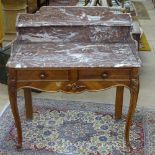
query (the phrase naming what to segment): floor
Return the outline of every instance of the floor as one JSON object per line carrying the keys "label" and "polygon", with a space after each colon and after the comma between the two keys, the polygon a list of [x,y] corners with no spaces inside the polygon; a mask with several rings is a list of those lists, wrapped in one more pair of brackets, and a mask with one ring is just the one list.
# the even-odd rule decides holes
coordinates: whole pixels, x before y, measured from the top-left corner
{"label": "floor", "polygon": [[[154,81],[155,75],[155,8],[154,8],[151,0],[143,0],[147,9],[150,16],[151,20],[140,20],[140,23],[144,31],[152,49],[152,51],[150,52],[140,52],[140,56],[143,63],[142,70],[141,68],[140,82],[141,84],[139,97],[138,102],[138,106],[140,107],[144,107],[155,108],[155,93],[154,95],[155,89],[155,79]],[[33,97],[46,98],[61,100],[68,100],[83,101],[87,101],[103,103],[109,103],[114,104],[115,94],[115,88],[107,90],[98,92],[87,92],[80,94],[73,94],[53,93],[33,93]],[[7,86],[5,85],[0,84],[0,115],[5,108],[9,103],[7,90]],[[127,105],[129,104],[129,91],[126,89],[125,91],[124,104]],[[23,91],[19,91],[17,95],[23,95]],[[143,1],[142,0],[138,0],[141,1]]]}

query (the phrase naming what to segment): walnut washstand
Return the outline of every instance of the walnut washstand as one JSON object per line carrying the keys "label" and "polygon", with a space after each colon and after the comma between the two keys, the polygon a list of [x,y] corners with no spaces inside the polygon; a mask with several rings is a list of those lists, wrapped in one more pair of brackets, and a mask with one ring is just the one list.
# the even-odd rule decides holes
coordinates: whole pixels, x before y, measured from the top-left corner
{"label": "walnut washstand", "polygon": [[31,88],[49,92],[56,92],[61,91],[67,93],[80,93],[86,91],[97,91],[112,87],[117,87],[116,91],[115,114],[115,119],[120,119],[122,114],[123,96],[124,87],[127,87],[130,91],[131,96],[130,100],[130,104],[127,117],[125,131],[125,141],[127,146],[130,147],[129,134],[132,118],[136,107],[139,89],[139,69],[141,65],[141,62],[138,56],[135,43],[130,37],[131,23],[129,15],[125,14],[115,14],[102,7],[95,8],[66,7],[44,7],[34,15],[22,14],[18,17],[17,24],[17,28],[18,34],[17,39],[12,46],[12,51],[11,56],[7,64],[8,68],[8,87],[11,107],[17,129],[18,141],[18,148],[22,148],[22,131],[18,109],[17,102],[17,90],[22,88],[24,89],[26,113],[27,119],[32,119],[33,115],[31,93]]}

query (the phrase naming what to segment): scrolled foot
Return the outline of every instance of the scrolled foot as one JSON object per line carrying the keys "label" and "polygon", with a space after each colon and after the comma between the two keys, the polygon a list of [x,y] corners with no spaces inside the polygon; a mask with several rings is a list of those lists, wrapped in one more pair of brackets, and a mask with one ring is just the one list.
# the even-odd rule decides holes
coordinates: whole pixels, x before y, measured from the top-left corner
{"label": "scrolled foot", "polygon": [[129,153],[133,151],[133,149],[130,143],[127,142],[125,146],[124,147],[124,151],[127,153]]}
{"label": "scrolled foot", "polygon": [[16,147],[16,149],[19,149],[17,150],[22,149],[22,144],[17,144]]}

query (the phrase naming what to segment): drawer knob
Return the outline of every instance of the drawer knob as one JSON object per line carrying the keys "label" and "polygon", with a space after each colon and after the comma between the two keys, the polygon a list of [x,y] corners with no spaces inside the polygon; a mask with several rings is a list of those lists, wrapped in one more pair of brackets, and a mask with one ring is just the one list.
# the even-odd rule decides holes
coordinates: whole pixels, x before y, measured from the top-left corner
{"label": "drawer knob", "polygon": [[104,72],[101,76],[103,77],[101,78],[105,78],[103,79],[108,78],[108,73]]}
{"label": "drawer knob", "polygon": [[41,73],[40,76],[41,79],[45,79],[46,77],[47,76],[43,73]]}

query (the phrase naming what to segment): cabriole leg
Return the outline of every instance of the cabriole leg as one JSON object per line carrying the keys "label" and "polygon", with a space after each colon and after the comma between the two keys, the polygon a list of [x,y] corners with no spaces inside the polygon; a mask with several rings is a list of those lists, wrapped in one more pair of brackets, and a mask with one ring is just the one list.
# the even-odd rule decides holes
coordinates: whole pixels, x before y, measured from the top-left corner
{"label": "cabriole leg", "polygon": [[27,121],[28,120],[31,120],[33,117],[33,113],[32,100],[31,89],[29,88],[24,88],[24,92],[25,102],[26,116]]}
{"label": "cabriole leg", "polygon": [[116,119],[121,119],[122,114],[123,100],[124,86],[117,86],[116,88],[116,92],[115,107],[115,119],[118,120]]}
{"label": "cabriole leg", "polygon": [[17,101],[17,95],[16,80],[15,71],[10,70],[9,72],[8,85],[8,91],[9,95],[10,103],[11,108],[15,122],[15,124],[17,131],[17,147],[18,149],[22,147],[22,132],[20,118],[18,110]]}
{"label": "cabriole leg", "polygon": [[132,150],[132,148],[130,144],[129,134],[130,132],[130,128],[132,124],[132,119],[134,115],[136,108],[138,96],[139,90],[139,80],[135,80],[135,78],[132,82],[132,85],[130,89],[130,95],[131,93],[130,98],[130,103],[127,117],[125,129],[125,142],[128,149]]}

